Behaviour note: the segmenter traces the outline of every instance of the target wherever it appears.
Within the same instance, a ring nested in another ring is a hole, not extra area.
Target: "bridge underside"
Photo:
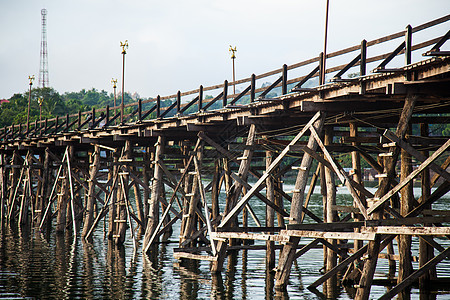
[[[398,268],[396,286],[383,297],[391,297],[417,281],[424,285],[436,279],[435,266],[450,254],[434,237],[450,235],[450,229],[441,224],[450,222],[449,210],[432,210],[432,205],[450,190],[449,157],[449,137],[435,134],[450,123],[450,57],[435,58],[402,68],[303,90],[271,99],[263,98],[244,106],[230,106],[222,109],[103,128],[67,132],[34,137],[5,138],[0,149],[2,220],[49,229],[54,217],[55,231],[81,230],[83,238],[90,240],[92,231],[103,217],[108,220],[108,236],[113,243],[122,244],[126,238],[136,239],[144,235],[143,251],[150,254],[159,241],[169,238],[173,226],[180,226],[179,246],[174,254],[179,259],[196,259],[210,261],[212,273],[220,273],[228,251],[237,249],[266,250],[267,269],[276,271],[276,287],[283,288],[287,284],[292,263],[311,248],[323,243],[326,255],[324,275],[309,288],[314,289],[324,283],[323,293],[331,292],[337,272],[347,282],[357,286],[357,299],[367,299],[378,258],[388,258],[393,271]],[[314,186],[320,182],[324,210],[319,214],[308,208]],[[420,268],[412,270],[411,236],[420,236]],[[336,203],[336,185],[344,186],[353,199],[353,205],[343,206]],[[379,180],[375,194],[363,186],[366,179]],[[415,199],[412,189],[414,179],[421,184],[421,196]],[[395,255],[392,240],[398,238],[399,255]],[[282,187],[289,181],[294,185],[290,193]],[[126,237],[127,227],[131,227],[130,236]]]

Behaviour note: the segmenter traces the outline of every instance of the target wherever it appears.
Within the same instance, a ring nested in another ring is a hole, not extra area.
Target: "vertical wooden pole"
[[[199,95],[198,106],[198,110],[199,112],[203,110],[203,85],[200,85],[199,90]]]
[[[367,63],[366,65],[367,59],[366,61],[367,55],[367,41],[365,40],[364,39],[361,43],[361,49],[360,68],[360,76],[362,77],[366,75],[366,71]],[[363,96],[366,92],[366,82],[363,80],[361,80],[361,90],[360,92]]]
[[[229,192],[227,194],[226,205],[225,209],[224,214],[225,215],[233,209],[237,202],[242,191],[243,186],[236,181],[230,188]],[[242,180],[246,181],[247,179],[253,154],[253,149],[252,148],[248,149],[245,149],[243,154],[239,168],[238,175]],[[214,273],[220,272],[222,268],[226,252],[226,244],[223,242],[218,242],[217,248],[218,250],[218,257],[217,261],[213,262],[211,266],[211,271]],[[253,123],[250,127],[247,139],[246,145],[250,146],[254,145],[256,138],[256,127]],[[237,219],[233,218],[236,220],[230,222],[231,226],[237,226]]]
[[[399,269],[398,274],[397,283],[401,282],[411,274],[413,270],[412,265],[411,244],[412,240],[411,236],[403,235],[398,236],[398,243],[399,253],[401,253],[399,261]],[[404,186],[400,191],[401,197],[400,210],[400,214],[405,217],[413,208],[414,195],[413,194],[413,185],[412,181]],[[401,150],[401,180],[404,180],[412,171],[412,162],[411,155],[407,152],[405,150]],[[410,128],[408,131],[410,132]]]
[[[325,168],[325,177],[327,193],[326,210],[326,223],[332,223],[337,221],[337,215],[333,208],[336,204],[336,191],[335,176],[334,171],[328,168]],[[328,272],[336,266],[337,262],[337,257],[336,253],[332,250],[327,248],[327,260],[326,271]],[[326,146],[332,144],[333,136],[333,127],[325,127],[325,132],[324,145]],[[336,246],[337,244],[336,240],[331,239],[327,241]],[[333,280],[330,279],[327,283],[334,281],[332,285],[336,285],[336,278]]]
[[[192,178],[193,182],[192,181],[192,186],[189,199],[186,223],[184,230],[182,238],[183,241],[188,238],[192,236],[195,231],[196,215],[196,210],[198,206],[198,202],[199,198],[198,196],[199,188],[199,183],[196,176],[195,174]],[[202,162],[203,152],[203,141],[201,146],[200,146],[195,154],[198,160]]]
[[[211,212],[212,220],[216,220],[219,215],[219,205],[220,185],[220,174],[219,159],[215,159],[214,164],[214,173],[212,183],[211,199],[212,203],[211,208]]]
[[[162,184],[163,170],[159,167],[158,162],[163,163],[163,156],[165,144],[165,139],[163,136],[159,136],[156,144],[155,155],[154,173],[153,180],[151,197],[151,201],[149,204],[149,212],[146,230],[143,245],[143,249],[146,249],[150,239],[154,232],[156,227],[159,222],[159,204],[160,194],[162,190],[161,187]]]
[[[303,157],[294,188],[294,193],[292,198],[289,222],[291,224],[298,224],[301,219],[302,213],[303,203],[308,176],[312,161],[312,157],[306,153],[305,153]],[[293,261],[295,257],[296,248],[300,238],[292,238],[291,241],[286,243],[280,255],[276,277],[276,288],[283,289],[286,287],[289,277]],[[324,113],[321,118],[314,122],[313,126],[318,133],[321,133],[324,120]],[[317,142],[311,134],[307,146],[314,151],[315,151],[318,145]]]
[[[117,185],[116,183],[116,188],[112,187],[111,188],[110,193],[112,193],[109,208],[109,218],[108,232],[107,237],[108,235],[108,239],[113,240],[115,233],[116,235],[116,230],[115,221],[117,213],[116,209],[116,205],[118,200],[118,192],[120,188],[119,185],[121,184],[119,179]],[[118,151],[113,151],[115,152],[111,152],[111,158],[113,163],[110,169],[109,173],[112,174],[112,179],[117,173],[117,169],[119,168],[118,163]]]
[[[143,205],[140,186],[137,182],[133,186],[133,190],[135,198],[135,203],[137,214],[138,217],[140,221],[145,222],[144,220],[145,218]],[[137,167],[129,167],[129,169],[132,173],[133,171],[136,176],[140,176],[137,172]],[[140,231],[139,229],[140,234],[143,234],[145,232],[145,228],[140,227]],[[133,151],[131,148],[130,154],[131,158],[135,156]],[[146,183],[148,182],[143,181]]]
[[[287,93],[287,85],[288,81],[287,72],[287,66],[285,63],[282,68],[282,95],[288,94]]]
[[[252,74],[251,77],[251,84],[250,97],[250,101],[253,102],[254,102],[254,101],[256,97],[255,98],[256,82],[256,78],[255,74]]]
[[[186,226],[188,219],[187,219],[189,208],[189,198],[190,197],[186,196],[183,198],[182,211],[182,220],[180,228],[180,244],[185,241],[184,240],[183,236],[184,238],[183,232],[184,234]],[[182,150],[183,157],[183,163],[184,169],[188,169],[189,168],[188,164],[190,147],[188,141],[184,141],[181,146]],[[192,181],[191,180],[192,175],[191,174],[190,176],[188,172],[187,173],[184,178],[184,181],[182,182],[185,194],[186,195],[190,194]]]
[[[94,216],[93,215],[95,201],[95,182],[96,178],[100,165],[100,147],[97,145],[95,145],[93,154],[89,156],[90,162],[89,171],[88,192],[87,199],[85,207],[84,218],[84,225],[82,233],[82,237],[85,238],[90,229],[92,225]]]
[[[61,180],[61,186],[59,187],[59,191],[57,197],[57,207],[58,211],[56,220],[56,229],[55,229],[57,233],[63,233],[65,230],[67,220],[67,200],[69,197],[69,187],[68,172],[66,167],[63,167],[62,172],[62,178],[56,178],[56,180]]]
[[[151,156],[149,152],[151,151],[151,150],[150,146],[145,148],[143,163],[142,175],[144,183],[149,184],[149,174],[150,170],[149,166],[151,165]],[[143,212],[144,217],[143,221],[144,227],[146,227],[149,208],[149,192],[146,188],[143,191],[143,198],[144,214]]]
[[[280,191],[283,191],[283,186],[282,175],[280,174],[274,177],[274,188],[275,188]],[[282,194],[276,191],[275,190],[274,196],[274,200],[276,205],[282,209],[284,208],[283,199],[283,198]],[[277,212],[277,223],[279,227],[285,227],[285,221],[283,215]],[[280,167],[279,165],[276,169],[275,167],[274,173],[276,174],[280,171]]]
[[[118,189],[117,209],[116,212],[117,213],[115,222],[117,223],[116,225],[117,231],[115,235],[115,241],[114,239],[116,245],[121,245],[125,242],[126,234],[126,229],[132,224],[127,225],[128,214],[127,209],[127,204],[126,197],[128,197],[129,189],[128,183],[129,181],[129,174],[119,169],[119,177],[121,177],[120,183],[120,187]],[[126,140],[125,142],[123,154],[122,159],[126,160],[131,159],[132,146],[130,140]],[[119,159],[120,164],[121,159]]]
[[[357,300],[365,300],[369,299],[370,291],[372,284],[379,253],[381,240],[379,236],[376,236],[374,241],[369,241],[367,253],[369,258],[365,262],[361,277],[355,298]],[[399,153],[398,147],[390,147],[389,150],[393,155],[385,158],[384,171],[387,176],[382,180],[378,189],[375,194],[375,198],[380,198],[387,193],[395,176],[395,168]],[[408,94],[405,99],[404,107],[400,116],[399,122],[397,127],[396,134],[398,137],[403,138],[407,131],[409,122],[413,112],[417,98],[415,95]],[[372,219],[382,219],[383,215],[383,210],[382,209],[372,214]]]
[[[362,177],[361,163],[360,156],[358,151],[351,151],[352,163],[352,168],[353,172],[352,179],[359,184],[363,184]],[[352,122],[349,125],[350,137],[358,138],[358,128],[356,123]],[[354,240],[354,248],[355,252],[359,250],[363,245],[362,241],[358,240]],[[356,221],[362,221],[364,217],[360,214],[356,214]],[[352,146],[358,146],[359,143],[355,142],[352,142]],[[357,193],[360,198],[364,197],[358,190]],[[354,207],[357,207],[357,205],[354,201]],[[359,232],[359,229],[355,229],[355,232]]]
[[[430,260],[434,257],[434,248],[430,245],[423,239],[419,239],[419,268],[423,266]],[[426,202],[431,194],[431,183],[430,172],[429,168],[425,168],[422,172],[421,180],[422,202]],[[419,278],[419,287],[422,289],[428,289],[430,279],[436,279],[436,269],[434,266],[430,271],[426,272],[423,276]],[[428,124],[420,124],[420,128],[421,136],[428,137],[429,133],[429,129]],[[425,157],[429,157],[429,151],[425,150],[421,152]],[[425,208],[427,209],[431,209],[431,204]],[[424,226],[431,226],[431,224],[424,224]],[[430,238],[434,238],[431,235]]]
[[[5,159],[5,155],[4,153],[0,153],[0,198],[1,196],[0,203],[0,226],[3,226],[3,222],[5,214],[6,195],[7,187],[6,174],[6,170],[5,166],[6,164]]]
[[[11,211],[14,213],[10,214],[10,223],[12,223],[15,219],[15,210],[14,203],[15,201],[14,196],[15,192],[15,188],[18,184],[19,170],[17,166],[19,165],[19,159],[18,155],[16,151],[14,151],[12,157],[11,161],[11,165],[13,165],[12,169],[10,173],[11,178],[10,183],[10,191],[9,195],[8,204],[9,211]]]
[[[228,82],[226,79],[224,82],[224,88],[223,93],[222,104],[223,108],[227,106],[227,102],[228,90]]]
[[[275,266],[275,243],[272,241],[266,241],[266,270],[272,270]],[[274,180],[272,176],[269,176],[266,180],[266,198],[270,201],[275,202],[274,185]],[[267,205],[266,206],[266,227],[274,227],[274,218],[275,216],[274,209]],[[273,152],[267,149],[266,154],[266,169],[270,166],[273,160]]]

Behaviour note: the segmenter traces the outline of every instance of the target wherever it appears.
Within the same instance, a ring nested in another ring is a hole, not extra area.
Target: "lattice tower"
[[[41,10],[42,22],[41,44],[40,51],[40,61],[39,82],[39,86],[43,87],[44,88],[49,86],[48,62],[47,39],[47,12],[46,8]]]

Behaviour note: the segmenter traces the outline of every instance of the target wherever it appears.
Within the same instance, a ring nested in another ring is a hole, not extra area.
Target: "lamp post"
[[[28,76],[29,82],[29,96],[28,103],[27,120],[27,134],[29,131],[29,126],[30,112],[31,94],[32,85],[35,78],[35,77],[33,74],[32,76]]]
[[[113,84],[114,96],[114,116],[115,116],[117,112],[116,109],[116,87],[117,79],[112,78],[111,83]],[[115,121],[116,123],[117,125],[117,121]]]
[[[235,61],[236,55],[235,57],[235,52],[237,52],[236,45],[234,48],[230,45],[229,51],[231,54],[232,63],[232,67],[233,85],[233,94],[237,93],[235,91]]]
[[[126,50],[128,47],[128,43],[126,39],[124,43],[120,42],[120,47],[122,47],[123,62],[122,71],[122,90],[121,109],[121,125],[123,125],[124,118],[124,76],[125,62],[125,58]]]
[[[326,0],[326,4],[325,21],[325,26],[324,45],[323,57],[322,66],[322,74],[320,74],[320,85],[326,84],[325,83],[326,65],[327,45],[327,40],[328,24],[328,20],[329,4],[329,0]]]
[[[41,97],[39,98],[38,99],[39,108],[40,112],[40,116],[39,120],[40,128],[42,125],[42,110],[43,98]]]

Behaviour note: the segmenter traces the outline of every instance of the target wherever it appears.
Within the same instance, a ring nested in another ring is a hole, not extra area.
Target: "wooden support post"
[[[55,179],[61,181],[61,185],[59,186],[59,190],[57,190],[57,210],[56,227],[55,229],[57,233],[63,233],[65,230],[67,219],[67,200],[69,197],[69,186],[68,171],[66,167],[63,167],[62,172],[62,177]]]
[[[279,174],[274,176],[274,187],[275,191],[274,196],[275,205],[279,207],[280,207],[280,209],[284,210],[283,197],[282,193],[279,191],[283,191],[283,187],[282,174],[278,171],[280,171],[280,167],[278,165],[277,168],[275,168],[273,173],[277,174]],[[277,212],[277,223],[279,227],[285,227],[285,222],[284,217],[281,213]]]
[[[179,90],[177,93],[176,104],[177,102],[176,107],[176,112],[179,113],[181,108],[181,93]]]
[[[361,168],[361,163],[360,156],[358,151],[351,151],[352,163],[352,167],[353,173],[352,177],[354,181],[360,184],[363,184]],[[349,125],[350,137],[358,137],[358,128],[356,123],[352,122]],[[354,240],[354,247],[355,253],[363,245],[362,241]],[[363,219],[362,215],[357,214],[355,220],[356,221],[362,221]],[[352,146],[358,146],[358,142],[352,142]],[[357,192],[360,198],[364,197],[361,192]],[[353,206],[357,208],[357,204],[354,200]],[[355,232],[360,232],[356,227]],[[363,50],[360,54],[363,55]],[[361,46],[363,48],[363,42]],[[365,65],[364,68],[365,70]]]
[[[198,106],[198,110],[199,112],[203,110],[203,85],[200,85],[199,90],[199,95]]]
[[[198,198],[199,186],[199,182],[197,179],[197,169],[192,177],[192,184],[190,193],[191,195],[188,203],[188,207],[186,219],[186,224],[184,230],[182,234],[181,242],[185,240],[194,234],[196,226],[196,209],[197,211],[199,196]],[[194,155],[197,157],[197,160],[202,161],[203,155],[203,141],[200,147],[199,147]]]
[[[89,156],[90,160],[89,180],[88,185],[89,188],[85,208],[84,217],[84,221],[82,235],[83,239],[87,234],[92,225],[94,217],[93,213],[94,211],[94,205],[96,201],[95,196],[95,182],[100,165],[100,148],[97,144],[94,147],[94,152]]]
[[[296,191],[293,195],[292,199],[290,217],[290,224],[298,224],[301,219],[303,203],[308,176],[312,161],[312,157],[306,153],[305,153],[302,159],[301,166],[298,173],[294,189]],[[299,241],[299,238],[293,238],[292,240],[286,243],[280,255],[278,267],[276,275],[276,288],[283,289],[286,287],[289,277],[293,261],[295,257],[296,247]],[[312,128],[315,128],[317,132],[321,132],[324,120],[324,115],[314,121]],[[315,151],[318,145],[316,139],[311,134],[307,146],[314,151]]]
[[[257,75],[253,74],[251,76],[251,84],[250,97],[250,101],[253,102],[255,101],[256,95],[255,97],[256,83],[256,76]]]
[[[144,211],[141,194],[140,185],[138,184],[134,184],[133,187],[136,211],[137,211],[137,216],[141,222],[145,224],[145,216]],[[135,176],[137,176],[137,167],[129,167],[128,169],[136,174]],[[140,234],[144,234],[145,230],[144,228],[140,227],[140,231],[139,229]],[[133,158],[134,156],[133,151],[131,149],[130,154]],[[143,180],[145,184],[148,184],[148,181]],[[145,162],[144,165],[146,164]]]
[[[163,184],[162,180],[163,172],[161,168],[158,163],[163,163],[163,156],[165,144],[165,139],[163,136],[159,136],[155,148],[155,160],[153,182],[152,186],[151,199],[149,205],[149,211],[147,225],[143,245],[143,249],[147,249],[147,244],[149,243],[150,239],[154,233],[159,222],[159,204],[160,194],[162,190],[161,185]]]
[[[428,261],[434,258],[434,248],[428,243],[425,240],[421,239],[419,241],[419,267],[423,267]],[[431,183],[430,172],[429,168],[425,168],[421,174],[421,188],[422,194],[421,199],[421,203],[426,203],[431,195]],[[426,289],[429,285],[430,279],[436,278],[436,267],[431,267],[428,272],[425,272],[425,274],[419,278],[419,285],[421,289]],[[429,137],[429,129],[428,124],[420,124],[420,128],[421,136],[425,137]],[[430,153],[426,150],[421,152],[424,157],[428,157]],[[431,204],[424,208],[425,209],[431,209]],[[424,224],[424,226],[431,225],[429,224]],[[428,238],[433,239],[433,237],[431,236]]]
[[[212,220],[216,220],[219,216],[219,199],[221,183],[220,169],[219,164],[219,159],[215,159],[214,164],[214,172],[212,182],[211,199],[212,203],[211,208]]]
[[[159,118],[160,116],[160,110],[161,106],[160,95],[158,95],[156,101],[156,117]]]
[[[288,80],[287,73],[287,66],[285,63],[282,68],[282,95],[283,95],[287,94],[287,84]]]
[[[0,153],[0,205],[0,226],[3,226],[3,224],[5,213],[6,200],[7,188],[7,183],[6,162],[6,156],[4,153]]]
[[[223,108],[227,106],[228,89],[228,82],[226,79],[224,82],[224,87],[222,99],[222,104]]]
[[[369,299],[370,291],[372,284],[380,248],[380,239],[378,235],[374,241],[369,242],[367,254],[368,254],[368,258],[365,262],[355,299],[358,300],[365,300]],[[392,156],[385,158],[384,173],[388,175],[381,182],[378,189],[375,194],[375,198],[380,198],[387,193],[395,176],[395,167],[399,153],[399,149],[396,147],[390,147],[388,152],[392,152]],[[396,132],[397,137],[403,138],[406,134],[415,105],[417,99],[416,95],[407,94],[404,105],[399,121]],[[372,219],[381,219],[384,212],[380,211],[373,214]]]
[[[401,253],[399,261],[399,270],[397,279],[397,283],[401,282],[411,274],[413,270],[412,265],[411,245],[412,241],[412,237],[405,235],[400,235],[398,238],[398,249],[399,253]],[[400,207],[400,214],[405,217],[413,208],[414,202],[413,185],[412,181],[405,185],[400,191],[401,196]],[[412,162],[411,155],[403,149],[401,151],[401,181],[405,179],[412,171]],[[408,131],[411,132],[411,128],[409,127]]]
[[[108,233],[107,235],[109,240],[114,240],[114,238],[113,238],[116,233],[116,226],[114,221],[116,218],[117,213],[116,208],[116,204],[118,200],[118,188],[119,184],[117,182],[116,186],[112,185],[110,191],[111,197],[111,202],[109,206],[109,215],[108,219],[109,219]],[[114,152],[111,152],[111,157],[113,164],[113,165],[110,169],[109,173],[112,174],[117,174],[119,169],[118,162],[119,157],[118,156],[118,151]],[[120,180],[116,180],[119,181],[120,183]]]
[[[275,245],[274,241],[266,241],[266,269],[270,271],[275,267]],[[275,203],[274,180],[272,176],[269,176],[266,180],[266,198],[270,201]],[[274,227],[275,222],[274,221],[275,213],[274,209],[267,205],[266,206],[266,227]],[[273,160],[273,152],[267,149],[266,154],[266,169],[270,166]]]
[[[326,209],[325,222],[329,223],[333,223],[337,221],[337,212],[333,208],[336,204],[336,191],[335,176],[334,171],[328,168],[325,168],[326,194]],[[337,262],[337,254],[333,250],[326,247],[327,256],[325,269],[327,273],[336,266]],[[337,277],[332,277],[327,281],[326,285],[326,292],[325,294],[331,298],[336,292],[337,281]],[[324,146],[332,145],[333,135],[333,127],[330,126],[325,128]],[[333,239],[329,239],[328,242],[335,247],[337,246],[337,240]]]
[[[319,85],[323,85],[325,82],[325,71],[323,67],[324,67],[323,61],[324,57],[324,53],[322,51],[319,55]]]
[[[149,175],[150,170],[149,166],[151,166],[151,157],[150,153],[151,149],[150,147],[146,147],[146,149],[143,155],[143,161],[142,176],[144,183],[149,184]],[[150,196],[149,190],[145,189],[143,191],[143,217],[144,217],[142,221],[144,225],[144,227],[146,227],[149,208],[149,194]]]
[[[10,183],[10,187],[8,203],[8,210],[13,213],[9,213],[9,220],[11,224],[15,219],[15,187],[18,185],[19,169],[15,167],[11,170],[10,174],[11,178]],[[16,151],[14,151],[12,155],[11,164],[12,165],[16,166],[20,164],[19,161],[19,157]]]
[[[226,215],[232,211],[235,207],[242,191],[243,185],[236,181],[230,188],[227,192],[226,206],[224,213]],[[243,159],[240,164],[239,170],[237,175],[244,181],[247,181],[248,173],[250,166],[253,154],[253,149],[245,149],[243,155]],[[223,266],[223,262],[225,258],[226,250],[226,243],[220,240],[217,245],[218,257],[217,261],[213,262],[211,266],[211,271],[214,273],[220,272]],[[247,139],[246,145],[251,146],[255,143],[256,137],[256,127],[253,123],[250,127]],[[231,220],[228,226],[236,226],[236,215]]]
[[[118,192],[118,198],[116,204],[116,217],[115,221],[117,230],[114,237],[114,241],[116,245],[121,245],[125,242],[126,234],[126,230],[128,226],[127,222],[128,216],[128,204],[127,202],[129,190],[129,179],[130,175],[126,172],[123,172],[123,170],[119,169],[120,187],[117,192]],[[132,147],[130,140],[126,140],[121,158],[119,160],[119,165],[122,160],[127,160],[131,159]]]

